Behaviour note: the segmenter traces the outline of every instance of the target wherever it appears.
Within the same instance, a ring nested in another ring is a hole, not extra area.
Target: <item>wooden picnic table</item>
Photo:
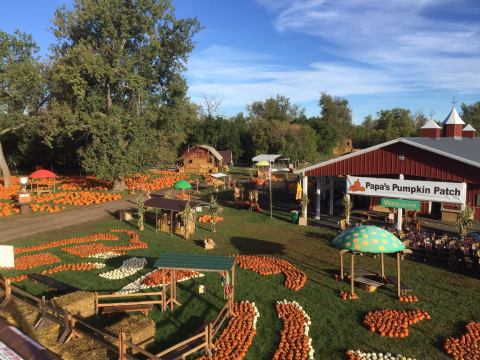
[[[384,284],[383,282],[379,282],[365,277],[359,276],[354,278],[355,283],[359,284],[360,287],[369,292],[374,292],[379,287],[383,286]]]

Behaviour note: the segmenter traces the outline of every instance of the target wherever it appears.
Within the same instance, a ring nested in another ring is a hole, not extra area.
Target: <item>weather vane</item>
[[[455,95],[452,100],[452,105],[455,106],[456,100]]]
[[[432,109],[429,114],[431,120],[433,120],[433,115],[434,117],[435,113]]]

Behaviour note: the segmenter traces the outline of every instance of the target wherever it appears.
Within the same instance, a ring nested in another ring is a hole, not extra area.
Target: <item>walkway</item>
[[[96,205],[78,207],[74,209],[54,214],[40,214],[20,215],[0,219],[0,243],[33,235],[38,233],[50,231],[97,220],[110,216],[114,216],[118,210],[135,207],[134,196],[126,196],[123,199]]]

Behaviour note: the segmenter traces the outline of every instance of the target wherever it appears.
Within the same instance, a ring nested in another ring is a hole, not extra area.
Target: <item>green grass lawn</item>
[[[360,299],[354,302],[340,300],[339,290],[348,290],[348,284],[335,281],[334,274],[338,269],[338,252],[328,245],[335,234],[331,231],[314,226],[302,227],[291,224],[286,213],[276,213],[273,220],[266,215],[225,207],[223,214],[225,221],[217,225],[217,234],[212,234],[206,229],[199,229],[190,240],[186,241],[177,236],[172,237],[163,233],[155,234],[154,228],[148,225],[140,238],[148,243],[149,249],[131,251],[125,257],[108,260],[82,259],[64,252],[59,248],[45,250],[61,257],[64,262],[105,261],[108,265],[105,269],[82,272],[66,272],[50,275],[54,278],[86,290],[113,292],[137,278],[139,274],[120,280],[108,280],[98,277],[99,273],[116,268],[127,256],[146,256],[149,265],[141,274],[151,271],[153,262],[161,252],[180,252],[214,254],[229,254],[240,253],[278,256],[288,260],[308,275],[308,282],[302,290],[294,292],[283,287],[283,275],[265,276],[237,268],[236,285],[236,298],[254,301],[260,312],[256,335],[246,359],[270,359],[278,344],[282,323],[276,314],[274,306],[276,301],[285,299],[298,301],[310,316],[312,321],[310,332],[317,359],[343,359],[345,350],[350,349],[372,350],[382,352],[400,353],[419,359],[443,359],[442,345],[445,338],[462,334],[467,321],[480,320],[480,308],[477,303],[480,290],[480,283],[478,279],[407,260],[402,263],[402,281],[409,286],[420,299],[418,304],[405,304],[395,300],[395,288],[382,289],[372,294],[358,290]],[[224,303],[220,275],[211,272],[204,277],[179,284],[178,295],[182,306],[177,307],[173,313],[154,310],[149,316],[156,321],[157,329],[156,338],[158,351],[183,339],[212,319]],[[371,310],[386,308],[408,309],[418,307],[431,313],[432,320],[419,322],[411,330],[408,339],[384,338],[371,332],[362,325],[364,315]],[[76,236],[122,228],[131,229],[131,225],[110,218],[103,221],[79,226],[10,242],[16,246],[32,245]],[[53,295],[48,289],[27,280],[18,284],[35,294]],[[367,256],[357,259],[357,268],[379,270],[379,262]],[[204,236],[212,235],[218,246],[214,251],[205,252],[199,245]],[[393,275],[395,271],[395,261],[393,257],[386,257],[386,272]],[[207,293],[200,296],[197,292],[197,284],[206,284]],[[5,276],[15,275],[19,271],[0,271]],[[122,235],[122,241],[114,244],[126,243],[126,237]],[[42,270],[46,266],[31,270]]]

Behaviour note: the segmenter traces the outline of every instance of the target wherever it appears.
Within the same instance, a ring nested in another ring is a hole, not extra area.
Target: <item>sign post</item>
[[[269,193],[270,211],[270,218],[273,218],[272,209],[272,175],[271,162],[267,171],[267,177],[269,181]]]
[[[381,200],[381,204],[383,207],[390,208],[401,208],[410,211],[420,210],[420,201],[413,200],[395,199],[382,197]]]
[[[397,207],[397,226],[396,228],[398,232],[401,232],[402,230],[403,214],[403,210],[400,206],[398,209]],[[399,177],[400,180],[404,180],[404,178],[403,174],[400,174]]]

